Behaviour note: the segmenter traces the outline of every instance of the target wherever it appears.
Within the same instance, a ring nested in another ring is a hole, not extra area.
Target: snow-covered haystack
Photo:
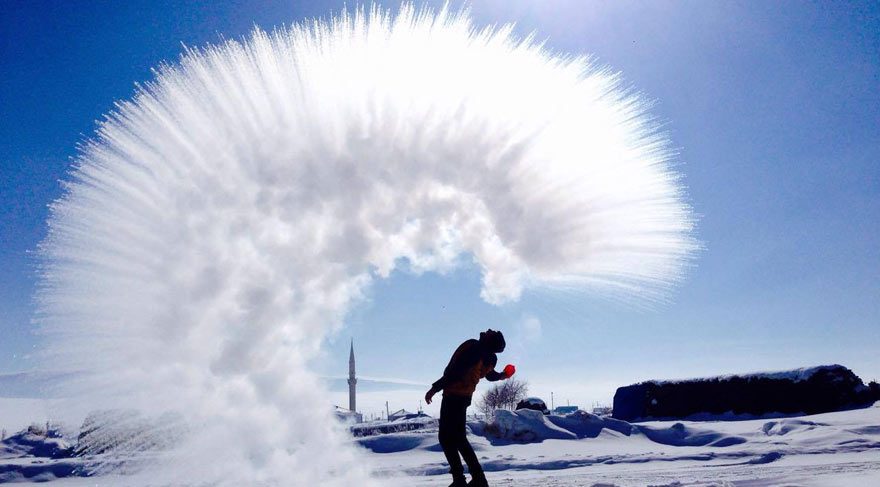
[[[828,365],[780,372],[760,373],[675,381],[650,381],[619,388],[614,397],[613,418],[629,421],[664,418],[668,419],[699,418],[709,419],[773,415],[814,414],[867,406],[880,399],[880,388],[874,383],[869,387],[849,369],[840,365]]]

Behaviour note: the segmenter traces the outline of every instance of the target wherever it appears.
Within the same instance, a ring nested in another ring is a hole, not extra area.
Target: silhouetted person
[[[469,486],[484,487],[489,485],[476,455],[466,436],[466,411],[471,402],[473,393],[480,379],[485,378],[491,382],[509,378],[516,371],[512,365],[507,365],[502,373],[494,370],[497,360],[496,353],[502,353],[505,347],[505,341],[501,332],[490,329],[480,333],[479,340],[470,339],[462,343],[453,354],[441,378],[435,382],[425,396],[426,403],[431,404],[433,395],[443,389],[439,426],[439,441],[448,462],[453,479],[452,487],[462,487]],[[466,483],[461,457],[465,460],[472,478],[470,483]]]

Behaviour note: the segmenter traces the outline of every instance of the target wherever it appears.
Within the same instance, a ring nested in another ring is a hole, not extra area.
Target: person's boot
[[[488,487],[488,481],[483,473],[478,473],[480,474],[472,475],[471,481],[466,484],[469,487]]]
[[[460,475],[453,475],[453,483],[448,486],[450,487],[466,487],[469,485],[466,480],[465,476],[462,474]]]

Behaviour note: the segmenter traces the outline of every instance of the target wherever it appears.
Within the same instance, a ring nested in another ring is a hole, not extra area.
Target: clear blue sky
[[[664,120],[680,155],[692,202],[701,219],[697,235],[707,245],[688,279],[668,304],[647,310],[574,296],[529,293],[519,303],[496,309],[479,301],[479,273],[469,268],[447,276],[414,276],[402,271],[373,287],[371,300],[354,311],[345,328],[328,343],[326,356],[315,366],[325,374],[345,374],[349,336],[355,338],[361,374],[430,382],[440,373],[454,345],[488,326],[504,329],[512,343],[502,361],[515,361],[535,393],[557,390],[557,397],[608,401],[611,387],[636,380],[783,368],[834,362],[846,364],[867,379],[880,379],[880,3],[732,2],[608,2],[521,0],[474,1],[473,14],[478,23],[518,22],[518,32],[536,31],[554,50],[595,53],[599,61],[623,72],[628,83],[658,101],[655,113]],[[341,9],[343,1],[147,1],[6,1],[0,7],[0,355],[0,373],[33,367],[29,354],[38,343],[29,324],[35,280],[33,251],[46,232],[47,205],[62,193],[58,181],[68,170],[77,145],[93,133],[96,119],[133,93],[134,83],[151,79],[150,67],[177,59],[184,45],[196,46],[245,35],[256,25],[265,29]]]

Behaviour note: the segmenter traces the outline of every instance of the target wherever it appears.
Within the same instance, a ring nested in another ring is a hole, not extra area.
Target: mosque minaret
[[[356,384],[357,382],[355,368],[355,360],[353,346],[353,339],[352,339],[350,352],[349,365],[349,377],[348,381],[349,387],[349,410],[356,413]]]

